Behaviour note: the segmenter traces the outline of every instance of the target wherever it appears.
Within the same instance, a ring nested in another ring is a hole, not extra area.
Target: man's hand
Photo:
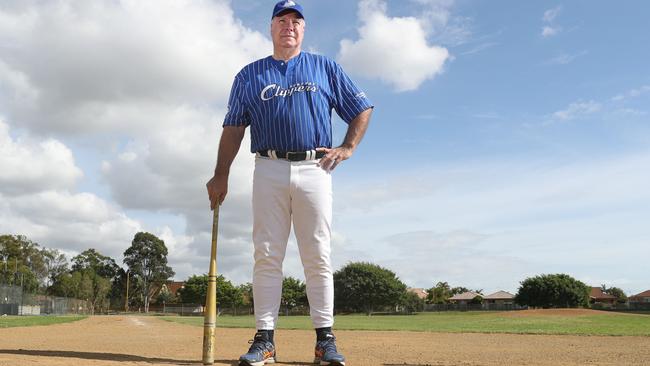
[[[215,174],[208,182],[206,185],[208,192],[210,202],[210,206],[213,211],[217,205],[221,205],[225,198],[227,194],[228,188],[228,176],[223,174]]]
[[[324,151],[326,154],[319,162],[320,167],[327,172],[330,172],[338,166],[341,162],[350,158],[363,137],[367,128],[370,118],[372,112],[372,108],[368,108],[360,113],[349,123],[347,132],[343,142],[340,146],[332,149],[326,148],[317,148],[316,151]]]
[[[345,146],[340,146],[332,149],[326,148],[317,148],[316,151],[323,151],[327,154],[319,160],[319,165],[324,171],[330,172],[336,168],[341,162],[350,158],[353,153],[353,149],[349,147]]]

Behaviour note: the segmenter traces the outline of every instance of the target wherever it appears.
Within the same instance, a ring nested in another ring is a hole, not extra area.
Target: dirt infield
[[[337,331],[339,349],[348,357],[348,366],[365,365],[554,365],[650,365],[650,337],[620,337],[484,334],[462,334],[403,332]],[[167,322],[154,317],[118,316],[96,316],[78,322],[41,327],[29,327],[0,329],[0,366],[26,365],[122,365],[200,365],[202,328]],[[281,330],[276,333],[279,365],[308,365],[312,359],[314,336],[311,331]],[[247,341],[252,337],[252,329],[217,329],[217,365],[236,365],[236,359],[247,347]]]

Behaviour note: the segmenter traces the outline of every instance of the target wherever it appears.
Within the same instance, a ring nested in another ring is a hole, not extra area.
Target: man
[[[277,322],[283,279],[282,266],[292,222],[304,270],[311,318],[316,332],[315,362],[324,365],[345,365],[345,358],[337,352],[333,332],[333,281],[330,253],[332,206],[331,172],[343,161],[351,157],[366,131],[373,106],[335,62],[323,56],[301,52],[305,23],[302,7],[293,1],[280,1],[274,7],[271,20],[271,34],[273,42],[273,55],[247,65],[235,76],[220,143],[215,174],[207,184],[211,207],[221,204],[226,195],[229,169],[237,153],[247,125],[251,127],[251,152],[256,153],[253,187],[253,231],[254,253],[253,292],[257,332],[247,353],[241,356],[239,364],[245,366],[261,366],[275,361],[274,329]],[[332,149],[331,118],[332,108],[349,125],[343,144]]]

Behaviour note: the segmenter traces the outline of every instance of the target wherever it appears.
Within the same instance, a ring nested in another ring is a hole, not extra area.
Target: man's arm
[[[368,108],[355,117],[349,124],[344,141],[340,146],[332,149],[324,148],[318,148],[317,151],[325,151],[326,155],[320,160],[320,166],[326,171],[331,171],[341,162],[350,158],[358,145],[361,141],[367,129],[372,112],[372,108]]]
[[[225,198],[228,190],[228,178],[231,165],[238,152],[242,140],[245,133],[246,126],[224,126],[220,141],[217,162],[214,175],[206,185],[210,201],[211,210],[215,208],[217,204],[221,204]]]

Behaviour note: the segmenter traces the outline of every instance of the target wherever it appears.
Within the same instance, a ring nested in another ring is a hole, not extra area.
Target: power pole
[[[125,312],[128,312],[128,307],[129,289],[129,277],[130,273],[127,269],[126,275],[127,273],[126,289],[126,293],[125,304],[124,306]]]

